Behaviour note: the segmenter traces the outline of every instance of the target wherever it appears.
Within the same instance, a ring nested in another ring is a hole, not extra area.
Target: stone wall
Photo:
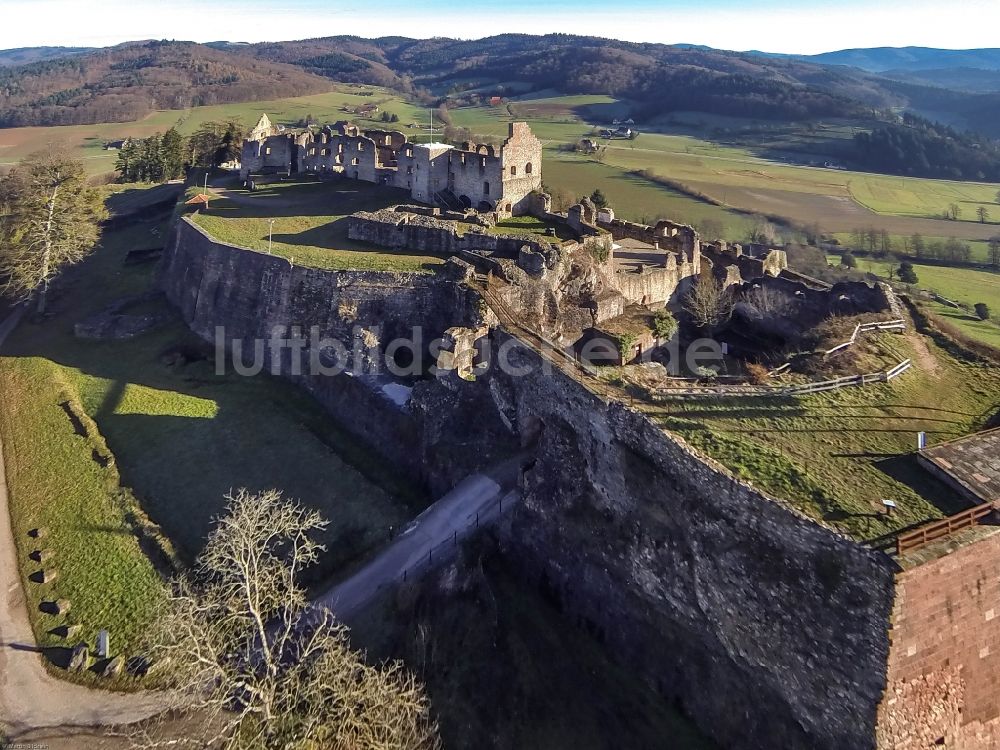
[[[708,258],[715,267],[722,267],[734,266],[738,269],[742,280],[748,281],[760,278],[766,275],[776,277],[787,268],[787,256],[784,250],[770,249],[759,255],[750,255],[742,251],[739,245],[728,245],[724,242],[710,245],[702,245],[701,249],[704,256]]]
[[[615,239],[631,238],[652,245],[657,245],[666,251],[673,251],[679,255],[679,265],[691,264],[692,268],[690,273],[684,275],[695,275],[700,273],[701,240],[698,234],[692,227],[667,221],[659,221],[655,227],[612,218],[609,222],[598,220],[598,226],[609,231]]]
[[[983,750],[999,746],[991,743],[1000,737],[995,726],[1000,715],[1000,528],[982,527],[964,532],[974,537],[963,544],[939,543],[928,559],[899,573],[896,583],[897,594],[892,614],[891,647],[888,664],[888,689],[880,707],[878,750],[926,750],[943,746],[960,750]]]
[[[566,615],[594,633],[623,665],[646,678],[667,700],[678,704],[725,747],[734,749],[831,750],[874,748],[876,710],[884,687],[894,566],[886,556],[843,537],[771,499],[704,458],[642,416],[617,403],[608,404],[559,371],[544,373],[538,355],[519,347],[511,364],[533,368],[531,374],[516,378],[495,371],[464,388],[488,392],[476,412],[476,422],[457,434],[431,428],[447,399],[429,397],[436,385],[423,386],[417,409],[426,434],[440,438],[432,453],[448,455],[451,465],[474,466],[478,452],[474,432],[507,424],[534,456],[535,463],[522,477],[522,502],[503,531],[504,549],[528,580],[554,598]]]
[[[409,336],[414,326],[420,326],[425,346],[458,323],[478,323],[477,299],[462,282],[472,268],[455,262],[434,274],[324,270],[294,266],[284,259],[217,242],[186,218],[180,220],[167,241],[158,282],[192,330],[206,341],[215,342],[217,327],[223,326],[225,344],[242,339],[252,351],[252,341],[262,340],[267,361],[271,360],[270,336],[275,327],[300,327],[305,334],[315,325],[321,337],[339,339],[349,351],[355,346],[358,326],[374,328],[381,346],[397,336]],[[308,376],[308,367],[297,375],[287,354],[280,359],[280,373],[306,388],[346,427],[368,443],[374,445],[414,477],[423,479],[424,469],[412,448],[417,436],[411,417],[381,395],[378,378],[371,376]]]
[[[504,258],[517,259],[523,247],[546,258],[552,258],[558,251],[554,245],[540,238],[536,240],[526,236],[489,233],[476,226],[462,225],[463,231],[459,232],[459,225],[454,222],[412,212],[404,206],[372,212],[357,212],[348,218],[348,236],[354,240],[369,242],[380,247],[399,249],[405,248],[412,251],[439,255],[463,252],[481,253]]]
[[[449,173],[448,187],[467,207],[492,209],[503,196],[503,164],[501,158],[495,155],[494,147],[483,145],[476,147],[469,143],[470,149],[454,149],[449,156],[448,175]]]
[[[245,180],[251,174],[276,173],[287,173],[297,161],[298,146],[294,138],[289,135],[274,135],[259,141],[246,141],[242,150],[241,159],[241,179]]]
[[[511,122],[509,126],[508,137],[501,146],[502,198],[501,211],[517,215],[529,213],[531,201],[528,196],[542,188],[542,144],[534,135],[526,122]]]
[[[440,495],[463,477],[522,449],[534,458],[521,478],[523,501],[502,528],[503,547],[526,577],[557,601],[566,615],[594,633],[620,662],[640,674],[728,749],[872,750],[915,750],[942,737],[957,750],[996,748],[998,621],[1000,593],[1000,533],[901,572],[886,555],[844,537],[759,491],[621,403],[607,403],[560,370],[545,370],[537,353],[516,345],[509,364],[529,371],[519,378],[494,369],[469,382],[448,378],[419,381],[408,409],[398,410],[363,377],[295,375],[283,359],[280,373],[309,390],[341,423]],[[477,297],[464,286],[472,268],[453,262],[436,275],[294,269],[285,260],[213,241],[191,222],[182,219],[167,242],[159,283],[195,332],[211,342],[218,326],[226,326],[226,339],[268,337],[273,326],[318,326],[324,335],[349,338],[354,325],[377,326],[383,341],[403,327],[420,323],[435,337],[459,325],[472,330],[484,323]],[[532,278],[510,260],[506,297],[514,308],[543,319],[557,310],[562,321],[588,312],[581,302],[606,296],[601,268],[580,245]],[[511,339],[494,330],[492,351]]]
[[[434,204],[437,192],[449,190],[469,207],[486,211],[498,210],[502,215],[529,213],[531,194],[541,188],[542,145],[525,122],[509,123],[509,136],[498,149],[491,145],[465,143],[460,150],[445,144],[411,144],[401,131],[372,129],[362,132],[357,126],[345,121],[324,127],[320,132],[304,131],[298,133],[277,134],[264,115],[250,139],[243,143],[240,179],[246,180],[252,174],[271,171],[305,172],[319,175],[341,173],[351,178],[408,189],[415,200]]]
[[[613,285],[629,302],[645,305],[662,305],[678,299],[686,290],[677,264],[676,255],[668,254],[666,267],[642,266],[638,271],[617,271],[613,277]]]

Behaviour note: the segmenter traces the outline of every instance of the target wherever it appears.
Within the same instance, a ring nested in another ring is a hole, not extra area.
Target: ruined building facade
[[[319,131],[285,132],[278,130],[264,114],[242,147],[241,179],[248,180],[252,175],[272,173],[329,175],[338,174],[354,179],[408,190],[412,199],[424,203],[491,211],[507,216],[528,213],[530,193],[541,189],[541,143],[525,122],[511,122],[507,139],[499,146],[466,142],[459,148],[443,143],[412,143],[401,131],[377,129],[363,130],[349,122],[338,122]]]

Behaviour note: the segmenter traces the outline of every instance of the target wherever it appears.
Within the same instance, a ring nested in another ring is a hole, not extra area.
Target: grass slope
[[[119,297],[147,289],[154,267],[121,265],[128,250],[156,242],[166,227],[154,221],[107,233],[100,249],[77,269],[53,301],[52,316],[41,323],[25,323],[11,336],[0,357],[0,382],[4,401],[0,426],[7,458],[13,519],[25,578],[40,568],[27,557],[37,546],[26,531],[42,524],[50,530],[44,545],[53,550],[60,577],[51,585],[26,584],[39,643],[55,646],[60,641],[48,632],[58,620],[37,611],[38,602],[62,596],[73,602],[69,620],[85,626],[80,636],[92,640],[98,628],[110,627],[116,650],[132,647],[156,598],[160,580],[132,532],[134,516],[145,514],[164,532],[183,563],[196,555],[230,488],[276,488],[318,510],[331,522],[323,540],[329,546],[315,577],[330,576],[371,551],[426,504],[426,497],[395,477],[371,451],[341,430],[307,395],[278,378],[216,375],[209,351],[178,321],[128,341],[90,342],[73,337],[73,325]],[[83,438],[60,403],[71,401],[88,429]],[[184,351],[186,359],[172,363],[161,355],[169,351]]]
[[[935,292],[946,298],[972,308],[976,303],[985,302],[992,310],[992,320],[983,321],[965,309],[956,309],[936,302],[930,303],[934,313],[950,320],[969,336],[1000,349],[1000,274],[977,269],[914,264],[918,279],[917,287]],[[890,269],[899,264],[868,257],[859,257],[857,269],[888,279]],[[839,264],[839,256],[829,256],[829,262]]]
[[[918,465],[914,454],[917,432],[926,431],[932,444],[981,429],[997,408],[1000,397],[1000,373],[994,367],[957,360],[926,337],[910,332],[904,337],[884,336],[879,340],[889,363],[912,357],[915,367],[889,384],[880,384],[785,400],[744,398],[680,402],[648,410],[658,421],[737,473],[814,517],[822,519],[856,537],[868,540],[922,521],[956,512],[968,503]],[[891,517],[882,513],[882,498],[895,499],[899,509]]]

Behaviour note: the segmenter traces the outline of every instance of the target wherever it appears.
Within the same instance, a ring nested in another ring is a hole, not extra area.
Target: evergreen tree
[[[908,284],[915,284],[918,282],[918,278],[912,263],[905,261],[900,264],[898,272],[898,276],[901,282]]]
[[[608,204],[608,200],[600,189],[595,189],[590,198],[592,203],[598,208],[605,208]]]
[[[165,132],[160,142],[160,150],[162,178],[168,180],[180,178],[184,172],[185,151],[183,138],[176,129],[172,127]]]
[[[138,150],[136,142],[131,139],[126,139],[119,151],[116,162],[116,170],[120,173],[120,182],[131,182],[136,180],[135,173],[138,157]]]
[[[160,143],[160,136],[157,134],[145,139],[142,143],[140,161],[139,179],[146,182],[158,182],[162,180],[163,168]]]

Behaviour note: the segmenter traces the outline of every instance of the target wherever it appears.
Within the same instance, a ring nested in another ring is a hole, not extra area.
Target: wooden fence
[[[896,542],[897,554],[901,555],[906,552],[947,536],[957,531],[977,525],[981,520],[996,510],[994,503],[988,502],[973,507],[947,518],[929,523],[898,536]]]
[[[851,346],[856,343],[858,337],[861,333],[873,331],[902,331],[906,329],[906,321],[902,319],[892,319],[894,320],[881,321],[857,325],[849,340],[830,349],[800,356],[820,356],[827,357]],[[788,370],[793,363],[790,361],[769,372],[769,377],[774,377]]]
[[[912,360],[906,359],[888,371],[850,376],[826,381],[779,387],[757,386],[738,387],[726,386],[674,389],[651,389],[650,394],[656,399],[714,397],[782,397],[795,396],[834,390],[852,386],[863,386],[875,383],[887,383],[912,368]]]
[[[856,342],[860,333],[874,331],[901,330],[905,330],[906,324],[903,319],[894,319],[896,320],[878,322],[863,324],[858,324],[849,340],[826,351],[822,352],[825,357],[852,346]]]

